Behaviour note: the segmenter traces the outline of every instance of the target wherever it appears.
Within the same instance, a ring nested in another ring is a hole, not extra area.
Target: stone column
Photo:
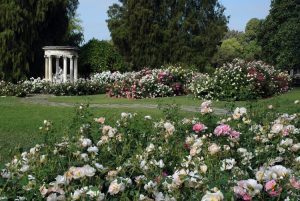
[[[293,76],[294,74],[294,69],[291,69],[290,72],[290,76]]]
[[[48,63],[49,65],[48,61],[49,63],[48,58],[45,54],[44,58],[45,56],[45,80],[48,80],[49,73],[48,68]]]
[[[75,83],[78,79],[78,58],[76,55],[74,58],[74,81]]]
[[[74,82],[74,70],[73,57],[70,57],[70,81],[73,82]]]
[[[63,56],[63,82],[67,82],[67,57],[65,56]]]
[[[49,62],[48,71],[49,71],[48,75],[49,77],[48,78],[51,83],[53,80],[52,65],[52,57],[50,54],[49,58]]]
[[[59,58],[61,57],[57,56],[56,57],[56,69],[55,73],[57,74],[59,71]]]

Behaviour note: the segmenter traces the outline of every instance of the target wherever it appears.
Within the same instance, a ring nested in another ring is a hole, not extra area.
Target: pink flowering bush
[[[174,96],[183,95],[187,93],[187,84],[189,83],[192,73],[191,71],[180,68],[182,67],[178,67],[168,66],[170,67],[160,69],[156,69],[152,70],[146,69],[136,72],[125,73],[122,79],[116,81],[112,83],[108,86],[108,90],[107,94],[111,97],[118,97],[133,98],[137,99],[142,98],[152,98],[159,97]]]
[[[59,140],[52,138],[55,127],[51,121],[44,121],[40,131],[45,138],[44,143],[36,145],[28,150],[16,153],[12,160],[5,164],[0,177],[0,192],[2,200],[142,200],[146,201],[179,200],[224,201],[230,200],[247,201],[298,200],[300,193],[300,137],[300,114],[275,114],[272,110],[259,116],[249,108],[240,107],[235,109],[232,114],[224,116],[215,116],[210,102],[205,102],[201,107],[198,114],[191,118],[178,118],[179,114],[172,111],[166,111],[166,117],[158,118],[123,112],[114,122],[103,117],[93,116],[85,105],[81,105],[77,108],[74,122],[63,132],[64,136]]]
[[[269,97],[278,94],[283,93],[289,90],[291,80],[288,74],[275,69],[275,68],[260,61],[247,62],[243,60],[236,59],[229,63],[225,64],[221,67],[216,69],[214,73],[210,76],[206,75],[194,75],[190,88],[195,97],[208,99],[229,100],[245,100]]]

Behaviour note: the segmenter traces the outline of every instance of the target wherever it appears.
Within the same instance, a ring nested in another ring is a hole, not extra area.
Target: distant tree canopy
[[[256,18],[253,18],[248,21],[244,32],[241,32],[233,30],[228,31],[225,36],[222,42],[212,60],[212,62],[215,66],[219,66],[226,62],[230,62],[236,58],[241,58],[248,61],[261,59],[261,47],[258,43],[258,34],[261,28],[263,19],[262,21]]]
[[[224,14],[224,7],[216,0],[155,0],[151,1],[145,0],[119,0],[121,4],[115,4],[110,7],[108,11],[109,20],[107,20],[109,29],[114,43],[126,60],[129,63],[136,69],[144,67],[158,67],[166,63],[179,63],[198,66],[199,68],[203,67],[208,63],[215,52],[217,47],[227,30],[227,18]]]
[[[70,22],[75,18],[75,14],[78,4],[78,0],[45,0],[41,1],[33,0],[0,0],[0,79],[15,81],[19,80],[28,76],[39,76],[43,70],[43,53],[41,48],[46,45],[75,45],[82,41],[82,33],[81,35],[71,27]],[[72,36],[76,38],[75,43],[71,43]]]
[[[116,48],[112,44],[107,41],[101,41],[94,39],[93,39],[81,47],[80,51],[79,64],[81,68],[80,68],[82,72],[80,73],[87,76],[91,73],[95,73],[105,71],[125,71],[124,66],[125,66],[123,58],[118,52]],[[130,69],[125,69],[128,70]]]
[[[262,47],[262,51],[264,60],[279,67],[283,69],[289,69],[293,68],[300,67],[300,0],[272,0],[270,12],[263,23],[261,31],[259,35],[260,40],[259,41]]]

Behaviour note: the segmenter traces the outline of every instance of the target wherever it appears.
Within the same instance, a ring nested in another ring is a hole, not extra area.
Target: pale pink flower
[[[252,200],[252,198],[259,194],[262,189],[263,188],[261,184],[259,184],[256,180],[252,179],[247,179],[249,180],[242,180],[237,182],[237,186],[234,187],[234,192],[237,197],[241,198],[246,201]]]
[[[214,131],[214,134],[218,136],[225,135],[229,135],[231,131],[231,129],[229,125],[223,124],[218,126],[217,126]]]
[[[198,123],[193,126],[193,131],[196,131],[194,132],[198,133],[208,128],[203,124],[201,123]]]
[[[298,190],[300,190],[300,181],[297,181],[294,177],[290,179],[290,183],[292,187]]]
[[[212,102],[210,101],[206,101],[202,103],[200,109],[201,114],[205,114],[210,113],[212,112],[212,108],[210,107]]]
[[[234,130],[230,132],[229,136],[234,139],[238,139],[240,136],[240,132],[234,131]]]
[[[100,124],[104,124],[105,120],[105,118],[103,117],[99,117],[101,118],[95,118],[94,121]]]
[[[214,143],[208,147],[208,150],[211,155],[213,155],[219,152],[221,148],[219,148],[221,147]]]
[[[242,196],[243,200],[247,201],[252,200],[252,197],[246,193]]]
[[[276,197],[281,193],[282,189],[282,188],[277,186],[276,180],[272,180],[268,181],[265,185],[265,189],[271,197]]]

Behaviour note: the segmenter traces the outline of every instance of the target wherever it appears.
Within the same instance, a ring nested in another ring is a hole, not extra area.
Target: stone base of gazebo
[[[45,79],[51,82],[65,82],[69,81],[72,82],[76,82],[78,78],[78,48],[74,47],[66,46],[46,46],[42,48],[45,52]],[[61,69],[59,65],[60,59],[61,58],[63,58],[63,69]],[[55,74],[53,70],[53,61],[54,57],[55,59]],[[68,72],[68,59],[69,61],[69,75]]]

